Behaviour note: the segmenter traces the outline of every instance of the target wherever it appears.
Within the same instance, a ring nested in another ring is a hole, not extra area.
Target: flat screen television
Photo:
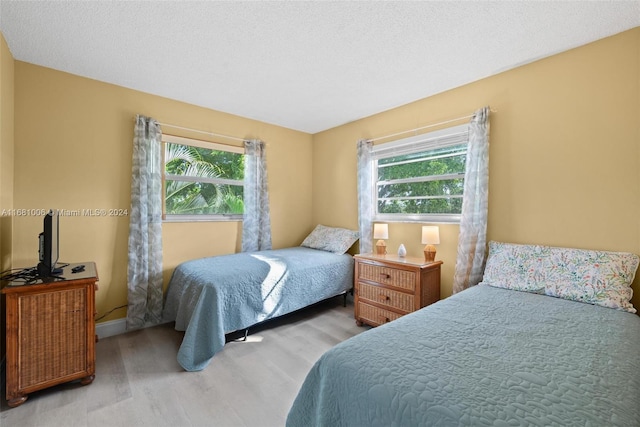
[[[37,268],[39,276],[44,278],[53,277],[62,273],[62,269],[56,267],[59,255],[59,217],[57,211],[51,210],[44,216],[43,225],[43,231],[39,235],[39,262]]]

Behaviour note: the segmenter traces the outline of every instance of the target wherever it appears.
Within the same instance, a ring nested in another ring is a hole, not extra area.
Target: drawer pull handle
[[[389,301],[390,299],[390,297],[386,295],[382,294],[379,295],[381,300],[385,301]]]
[[[380,274],[384,279],[388,279],[391,278],[391,275],[390,275],[386,273],[380,273]]]

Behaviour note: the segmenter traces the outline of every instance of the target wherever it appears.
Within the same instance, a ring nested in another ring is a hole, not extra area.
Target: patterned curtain
[[[360,253],[373,253],[372,236],[373,218],[374,214],[373,205],[373,196],[372,192],[373,184],[371,153],[373,146],[373,142],[368,140],[360,140],[357,144],[357,176],[359,223],[359,231],[360,235],[359,248]]]
[[[244,199],[244,212],[242,242],[242,252],[272,249],[271,239],[270,214],[268,193],[266,159],[266,147],[264,142],[259,140],[245,141]]]
[[[462,213],[453,286],[453,294],[475,285],[482,280],[483,268],[486,253],[486,234],[488,210],[489,120],[490,107],[484,107],[476,111],[469,125],[469,137],[463,197]]]
[[[160,323],[161,318],[163,294],[162,289],[162,192],[161,177],[162,173],[161,144],[161,128],[154,119],[138,115],[136,120],[133,143],[133,149],[130,224],[128,246],[128,296],[127,329],[141,328],[148,324]]]

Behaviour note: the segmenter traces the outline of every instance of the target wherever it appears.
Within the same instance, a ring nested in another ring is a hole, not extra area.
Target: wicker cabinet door
[[[18,338],[20,345],[18,360],[18,388],[23,390],[42,385],[53,380],[62,380],[87,372],[87,286],[50,292],[22,295],[18,296]]]

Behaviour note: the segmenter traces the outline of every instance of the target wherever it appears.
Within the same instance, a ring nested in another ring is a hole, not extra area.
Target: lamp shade
[[[388,224],[383,224],[378,223],[374,224],[374,231],[373,238],[376,239],[388,239]]]
[[[422,244],[429,244],[431,245],[440,244],[439,230],[439,226],[422,226]]]

